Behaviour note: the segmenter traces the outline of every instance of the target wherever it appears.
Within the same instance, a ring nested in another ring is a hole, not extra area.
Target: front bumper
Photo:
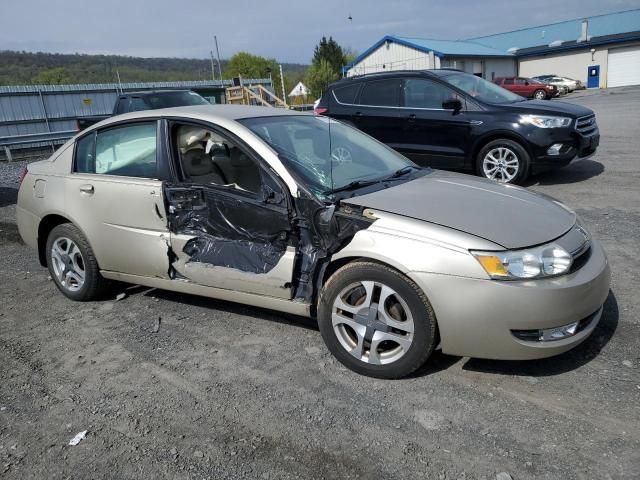
[[[585,158],[594,154],[599,146],[600,137],[599,130],[596,129],[593,133],[587,136],[578,134],[577,132],[569,130],[568,133],[560,132],[554,132],[543,140],[538,138],[530,138],[533,153],[532,162],[532,166],[534,173],[539,171],[566,166],[574,160],[578,158]],[[563,146],[558,155],[548,155],[548,148],[555,144],[562,144]]]
[[[514,360],[545,358],[565,352],[585,340],[595,328],[600,318],[600,310],[608,296],[610,281],[610,268],[605,254],[600,244],[592,239],[592,252],[585,264],[573,273],[549,279],[521,281],[501,281],[476,279],[421,272],[410,272],[409,276],[424,290],[432,305],[437,319],[443,353],[480,358]],[[550,329],[562,326],[582,320],[582,329],[572,336],[560,340],[546,341],[525,341],[514,335],[513,331]]]

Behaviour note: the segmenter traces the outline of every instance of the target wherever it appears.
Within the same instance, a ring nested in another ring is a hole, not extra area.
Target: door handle
[[[409,123],[410,122],[414,122],[416,119],[416,115],[414,114],[410,114],[408,118]]]
[[[94,186],[90,184],[82,184],[79,189],[82,193],[89,194],[93,194],[94,192]]]
[[[354,116],[358,117],[362,117],[362,113],[360,111],[356,111],[358,112],[355,112]]]

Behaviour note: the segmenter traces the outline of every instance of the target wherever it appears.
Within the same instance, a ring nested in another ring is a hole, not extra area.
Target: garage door
[[[615,87],[640,84],[640,46],[629,47],[609,50],[608,59],[608,72],[607,87]]]

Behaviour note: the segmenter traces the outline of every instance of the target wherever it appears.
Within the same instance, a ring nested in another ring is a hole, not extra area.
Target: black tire
[[[390,379],[405,377],[424,365],[436,346],[437,338],[437,328],[435,314],[424,292],[411,280],[396,270],[374,262],[357,261],[343,266],[330,277],[321,291],[318,308],[318,322],[321,334],[330,352],[346,367],[360,374],[377,378]],[[337,296],[350,285],[362,281],[371,281],[386,285],[400,295],[410,311],[413,321],[413,336],[410,346],[401,357],[391,363],[380,365],[370,364],[350,354],[340,342],[332,322],[333,305]]]
[[[481,177],[492,179],[487,175],[484,170],[483,163],[486,155],[493,150],[502,147],[506,148],[513,152],[517,158],[518,162],[518,170],[516,175],[511,180],[501,183],[522,184],[528,178],[530,171],[530,158],[528,153],[522,145],[515,141],[508,139],[496,139],[486,144],[478,153],[476,160],[476,174]]]
[[[545,90],[541,89],[539,89],[534,92],[533,97],[535,99],[541,100],[548,99],[548,96]]]
[[[47,239],[46,246],[46,258],[49,271],[54,282],[60,291],[67,297],[76,301],[87,301],[98,299],[107,289],[110,283],[101,276],[99,266],[92,250],[88,242],[80,230],[72,224],[66,223],[57,226],[51,230]],[[52,248],[55,241],[62,238],[66,238],[74,242],[80,252],[82,263],[84,270],[84,282],[81,287],[73,292],[63,285],[54,268],[52,261]]]

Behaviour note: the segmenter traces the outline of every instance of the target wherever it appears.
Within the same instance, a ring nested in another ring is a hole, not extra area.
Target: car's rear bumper
[[[412,272],[408,275],[425,291],[434,309],[441,338],[443,353],[480,358],[516,360],[542,358],[560,354],[576,346],[588,337],[599,321],[602,307],[608,295],[610,282],[610,271],[606,255],[598,242],[593,241],[591,255],[587,262],[575,272],[550,279],[523,281],[502,281],[475,279],[420,272]],[[517,336],[517,332],[555,329],[576,322],[581,322],[575,334],[562,339],[549,341],[523,340]]]
[[[32,248],[37,248],[38,226],[39,226],[40,218],[32,213],[17,205],[16,208],[16,221],[20,235],[25,243]]]

